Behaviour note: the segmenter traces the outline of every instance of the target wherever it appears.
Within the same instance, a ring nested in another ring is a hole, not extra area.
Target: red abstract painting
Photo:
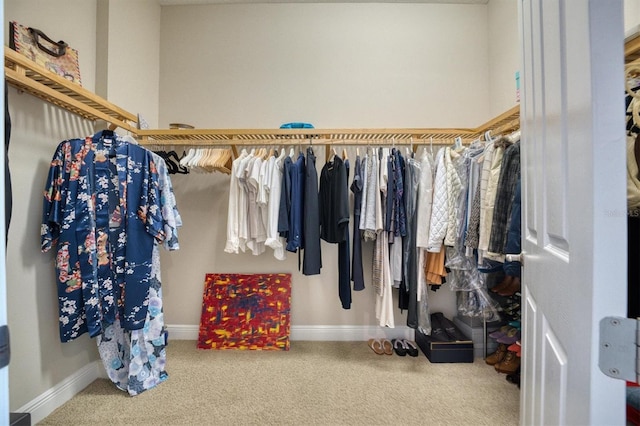
[[[291,274],[206,274],[201,318],[199,331],[198,348],[205,349],[276,350],[289,350]]]

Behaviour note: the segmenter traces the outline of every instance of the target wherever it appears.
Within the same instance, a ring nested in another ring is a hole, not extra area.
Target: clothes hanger
[[[195,149],[193,148],[189,148],[188,153],[180,160],[180,164],[184,167],[189,167],[189,163],[195,154]]]
[[[487,130],[484,134],[484,138],[488,145],[489,144],[494,142],[493,136],[492,138],[491,134],[491,130]]]
[[[460,151],[463,147],[463,143],[462,138],[458,136],[454,140],[454,144],[453,149],[456,151]]]
[[[189,174],[189,169],[180,164],[180,158],[175,150],[172,150],[166,153],[165,161],[167,165],[171,164],[174,169],[174,174]]]

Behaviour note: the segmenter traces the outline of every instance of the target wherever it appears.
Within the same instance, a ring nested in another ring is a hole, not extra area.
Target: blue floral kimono
[[[98,345],[106,341],[116,342],[134,358],[139,351],[133,347],[132,332],[136,337],[136,342],[155,341],[154,353],[164,352],[165,338],[159,276],[159,260],[153,261],[157,256],[157,244],[164,242],[167,248],[177,248],[176,228],[180,220],[173,195],[167,176],[160,177],[153,153],[137,145],[127,143],[107,130],[90,137],[65,141],[59,145],[54,155],[45,187],[41,233],[42,252],[57,247],[56,270],[59,301],[61,342],[71,341],[87,331],[93,337],[99,336]],[[150,339],[146,334],[150,327],[150,321],[154,321],[154,330],[159,327],[161,331]],[[151,387],[137,385],[133,395]],[[164,211],[174,213],[172,217],[165,220]],[[156,376],[167,377],[163,369]],[[114,328],[121,329],[120,334],[112,332]],[[121,382],[113,380],[120,387]]]

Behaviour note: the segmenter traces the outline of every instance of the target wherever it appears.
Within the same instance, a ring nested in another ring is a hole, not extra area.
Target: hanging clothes
[[[420,178],[420,182],[418,188],[417,222],[416,237],[416,247],[427,249],[428,245],[429,233],[433,200],[433,182],[434,178],[433,174],[434,160],[431,154],[425,150],[422,155],[420,167],[421,171]]]
[[[361,214],[360,230],[363,231],[364,241],[375,241],[378,230],[382,228],[380,221],[381,208],[379,192],[379,170],[378,166],[379,162],[377,149],[372,149],[372,153],[367,153],[365,171],[366,171],[363,189],[363,198],[362,202],[363,210]]]
[[[493,214],[504,153],[505,149],[509,147],[511,143],[508,139],[504,137],[493,143],[493,149],[486,148],[481,178],[483,182],[480,186],[484,192],[481,199],[480,214],[479,236],[478,251],[478,265],[484,265],[484,255],[488,250],[489,243],[493,221]]]
[[[505,252],[504,248],[506,243],[508,229],[511,209],[518,180],[520,176],[520,143],[518,141],[505,150],[496,196],[494,210],[491,233],[488,247],[488,251],[502,257]]]
[[[438,253],[442,248],[448,225],[448,209],[449,197],[447,189],[447,172],[445,164],[445,154],[446,148],[442,148],[437,152],[436,159],[436,164],[435,179],[433,191],[433,199],[429,235],[428,246],[427,251],[434,253]]]
[[[343,309],[350,309],[352,300],[350,281],[351,272],[350,271],[350,244],[349,221],[344,226],[344,240],[338,243],[338,261],[339,283],[339,297],[342,303]],[[350,168],[349,159],[344,159],[343,161],[346,177],[343,188],[345,191],[346,196],[344,197],[347,205],[347,218],[348,216],[348,181]]]
[[[514,193],[513,203],[511,208],[509,225],[505,247],[505,254],[521,254],[521,179],[519,176]],[[521,277],[521,262],[517,261],[505,261],[503,268],[506,276]]]
[[[427,252],[433,195],[433,182],[434,178],[433,174],[434,160],[431,152],[423,151],[420,166],[420,181],[418,187],[418,196],[416,216],[416,245],[418,249],[418,273],[417,277],[418,287],[417,293],[418,311],[418,329],[424,334],[430,335],[431,331],[430,313],[428,299],[428,281],[426,273],[427,256]]]
[[[320,237],[325,241],[331,243],[343,243],[348,237],[349,209],[348,190],[346,165],[340,157],[334,156],[332,161],[325,163],[320,176],[319,203],[322,207],[320,211]],[[350,309],[351,305],[350,276],[348,267],[350,254],[346,251],[346,270],[344,259],[340,256],[338,263],[339,268],[338,273],[339,295],[343,309]],[[345,253],[338,253],[344,257]]]
[[[127,386],[119,386],[134,395],[152,387],[166,378],[163,361],[166,338],[162,313],[157,244],[162,243],[170,249],[178,249],[177,228],[181,223],[164,161],[142,147],[127,143],[107,130],[90,137],[61,142],[54,154],[46,183],[41,230],[42,250],[57,249],[56,270],[60,308],[60,337],[63,342],[73,340],[86,332],[97,339],[99,347],[107,340],[123,351],[123,356],[136,366],[141,362],[140,346],[155,345],[153,363],[143,362],[156,379],[129,385],[131,378],[140,372],[118,367],[118,378],[111,377],[117,384],[127,381]],[[117,366],[103,357],[107,371]],[[124,330],[121,335],[113,329]],[[138,378],[147,377],[145,372]]]
[[[267,178],[269,182],[265,189],[269,193],[268,202],[267,238],[264,244],[273,249],[275,258],[279,260],[286,260],[285,240],[278,232],[278,224],[280,209],[282,198],[282,185],[284,172],[283,172],[285,156],[284,149],[279,156],[274,159],[273,166],[270,174]]]
[[[449,202],[447,212],[448,217],[447,222],[447,228],[444,240],[445,246],[454,246],[457,235],[457,219],[460,209],[458,201],[463,186],[459,172],[458,165],[460,159],[460,155],[456,150],[446,147],[444,157],[446,172],[446,181]]]
[[[374,262],[374,285],[376,289],[376,303],[375,312],[380,326],[393,328],[395,325],[392,288],[393,288],[393,278],[391,272],[389,247],[390,243],[390,233],[384,230],[386,207],[384,203],[387,199],[389,190],[388,183],[388,167],[384,167],[388,163],[389,149],[380,149],[373,152],[374,160],[374,165],[380,165],[375,172],[373,178],[377,188],[374,206],[375,210],[375,221],[376,233],[373,264]]]
[[[302,273],[305,275],[315,275],[319,274],[322,266],[320,236],[320,212],[318,188],[318,179],[316,167],[316,158],[312,148],[308,146],[307,151],[305,175],[304,204],[304,221],[303,225],[304,235],[304,255]]]
[[[149,289],[147,314],[144,328],[137,330],[127,330],[122,328],[119,319],[105,328],[104,332],[97,337],[98,350],[107,375],[118,388],[134,396],[154,387],[168,378],[168,374],[165,369],[166,363],[167,332],[164,323],[161,282],[160,255],[157,243],[153,249],[151,274],[153,282]],[[158,171],[163,223],[167,237],[164,242],[165,250],[179,250],[177,230],[182,225],[168,171],[163,160],[154,156]]]
[[[291,156],[285,156],[283,163],[283,170],[281,186],[281,198],[279,207],[278,228],[279,235],[285,239],[285,247],[286,249],[286,243],[289,239],[291,210],[292,203],[291,176],[291,168],[293,164]]]
[[[396,288],[404,288],[403,283],[403,239],[407,234],[407,226],[405,200],[405,161],[400,152],[394,148],[389,154],[388,148],[385,152],[389,160],[384,163],[388,165],[387,170],[387,192],[386,199],[388,203],[386,211],[388,216],[385,218],[388,226],[385,230],[389,231],[390,251],[390,272],[393,279],[393,286]],[[399,292],[398,304],[400,309],[407,309],[406,291]]]
[[[304,223],[304,204],[305,176],[306,174],[304,153],[300,152],[296,161],[292,163],[291,167],[289,171],[290,175],[291,189],[291,207],[289,219],[289,229],[286,250],[292,252],[304,249],[304,239],[303,235]]]
[[[241,218],[240,191],[241,191],[239,179],[239,170],[243,161],[248,155],[247,151],[243,149],[239,157],[233,160],[230,178],[229,191],[228,217],[227,224],[227,239],[224,251],[228,253],[239,253],[240,247],[240,242],[239,231]]]
[[[354,218],[353,235],[353,245],[351,271],[351,278],[353,282],[353,291],[359,291],[364,290],[365,286],[364,279],[362,259],[362,242],[361,233],[359,227],[362,206],[363,174],[363,166],[359,155],[357,155],[354,170],[354,177],[350,189],[353,193],[354,205],[353,214]]]
[[[261,182],[261,170],[263,173],[263,159],[256,155],[249,163],[245,174],[246,178],[247,195],[249,208],[247,217],[248,221],[249,237],[247,241],[247,246],[251,251],[253,255],[259,255],[265,252],[266,231],[262,217],[262,210],[259,204],[259,197]]]
[[[4,99],[5,107],[5,233],[5,244],[7,243],[12,211],[12,189],[8,155],[9,149],[11,130],[11,121],[8,102],[8,86],[5,79],[5,95]]]
[[[421,176],[420,162],[412,158],[407,158],[405,165],[404,192],[406,195],[405,200],[406,222],[406,235],[403,241],[403,266],[404,272],[403,276],[408,300],[407,326],[414,329],[418,327],[418,281],[417,277],[418,267],[416,238],[417,224],[416,215],[418,196],[418,187]]]

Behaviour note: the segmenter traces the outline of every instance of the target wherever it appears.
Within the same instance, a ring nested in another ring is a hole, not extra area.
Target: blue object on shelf
[[[281,129],[313,129],[314,127],[313,125],[308,123],[293,122],[291,123],[287,123],[280,126]]]

